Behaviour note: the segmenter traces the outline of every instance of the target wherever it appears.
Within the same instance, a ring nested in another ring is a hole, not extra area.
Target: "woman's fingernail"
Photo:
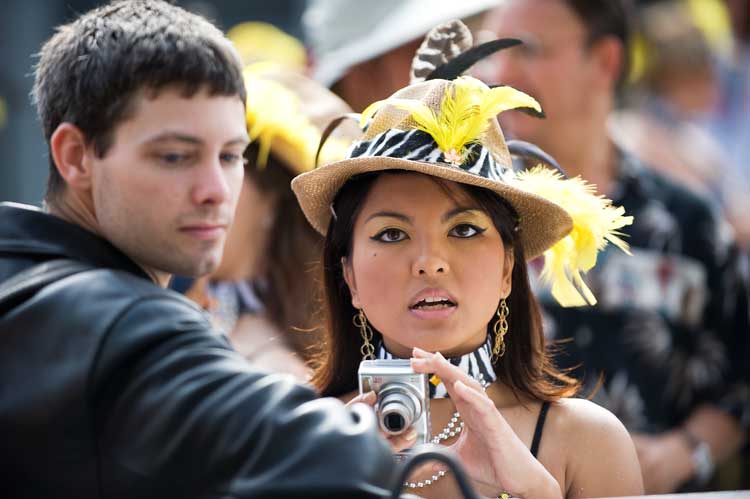
[[[415,428],[411,428],[407,433],[405,436],[405,438],[409,441],[415,440],[417,436],[417,432]]]

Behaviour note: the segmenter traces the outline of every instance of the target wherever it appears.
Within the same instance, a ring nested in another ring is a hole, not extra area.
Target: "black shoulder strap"
[[[546,417],[550,404],[550,403],[546,401],[542,403],[541,409],[539,414],[531,447],[530,451],[535,458],[537,457],[544,425]]]
[[[0,284],[0,317],[7,310],[22,302],[31,295],[47,285],[69,276],[92,268],[91,266],[72,259],[58,259],[44,262],[31,267]]]

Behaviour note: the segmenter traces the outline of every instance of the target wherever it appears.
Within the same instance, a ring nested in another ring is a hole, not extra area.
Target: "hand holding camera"
[[[480,384],[463,371],[449,362],[439,353],[430,353],[414,347],[411,363],[414,372],[435,374],[440,377],[465,424],[459,438],[449,448],[456,452],[481,494],[492,495],[499,489],[513,492],[522,496],[561,497],[561,492],[555,480],[531,454],[529,450],[516,434]],[[539,476],[546,476],[549,480],[538,480]]]

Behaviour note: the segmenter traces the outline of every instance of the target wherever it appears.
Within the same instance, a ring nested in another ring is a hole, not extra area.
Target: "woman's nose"
[[[437,252],[432,248],[426,248],[415,260],[413,266],[413,275],[418,276],[438,276],[442,274],[446,274],[450,271],[450,267],[447,261]]]

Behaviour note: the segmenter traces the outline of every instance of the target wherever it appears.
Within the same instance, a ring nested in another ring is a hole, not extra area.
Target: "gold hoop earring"
[[[371,342],[373,335],[372,330],[362,309],[358,309],[358,313],[353,318],[353,323],[360,331],[361,336],[363,340],[363,344],[360,348],[360,352],[362,355],[362,360],[375,360],[375,348]]]
[[[500,304],[496,313],[498,317],[493,326],[493,331],[495,335],[491,359],[493,363],[497,362],[505,353],[506,347],[504,340],[504,336],[508,333],[508,325],[507,318],[509,314],[509,310],[506,303],[506,299],[504,298],[500,300]]]

